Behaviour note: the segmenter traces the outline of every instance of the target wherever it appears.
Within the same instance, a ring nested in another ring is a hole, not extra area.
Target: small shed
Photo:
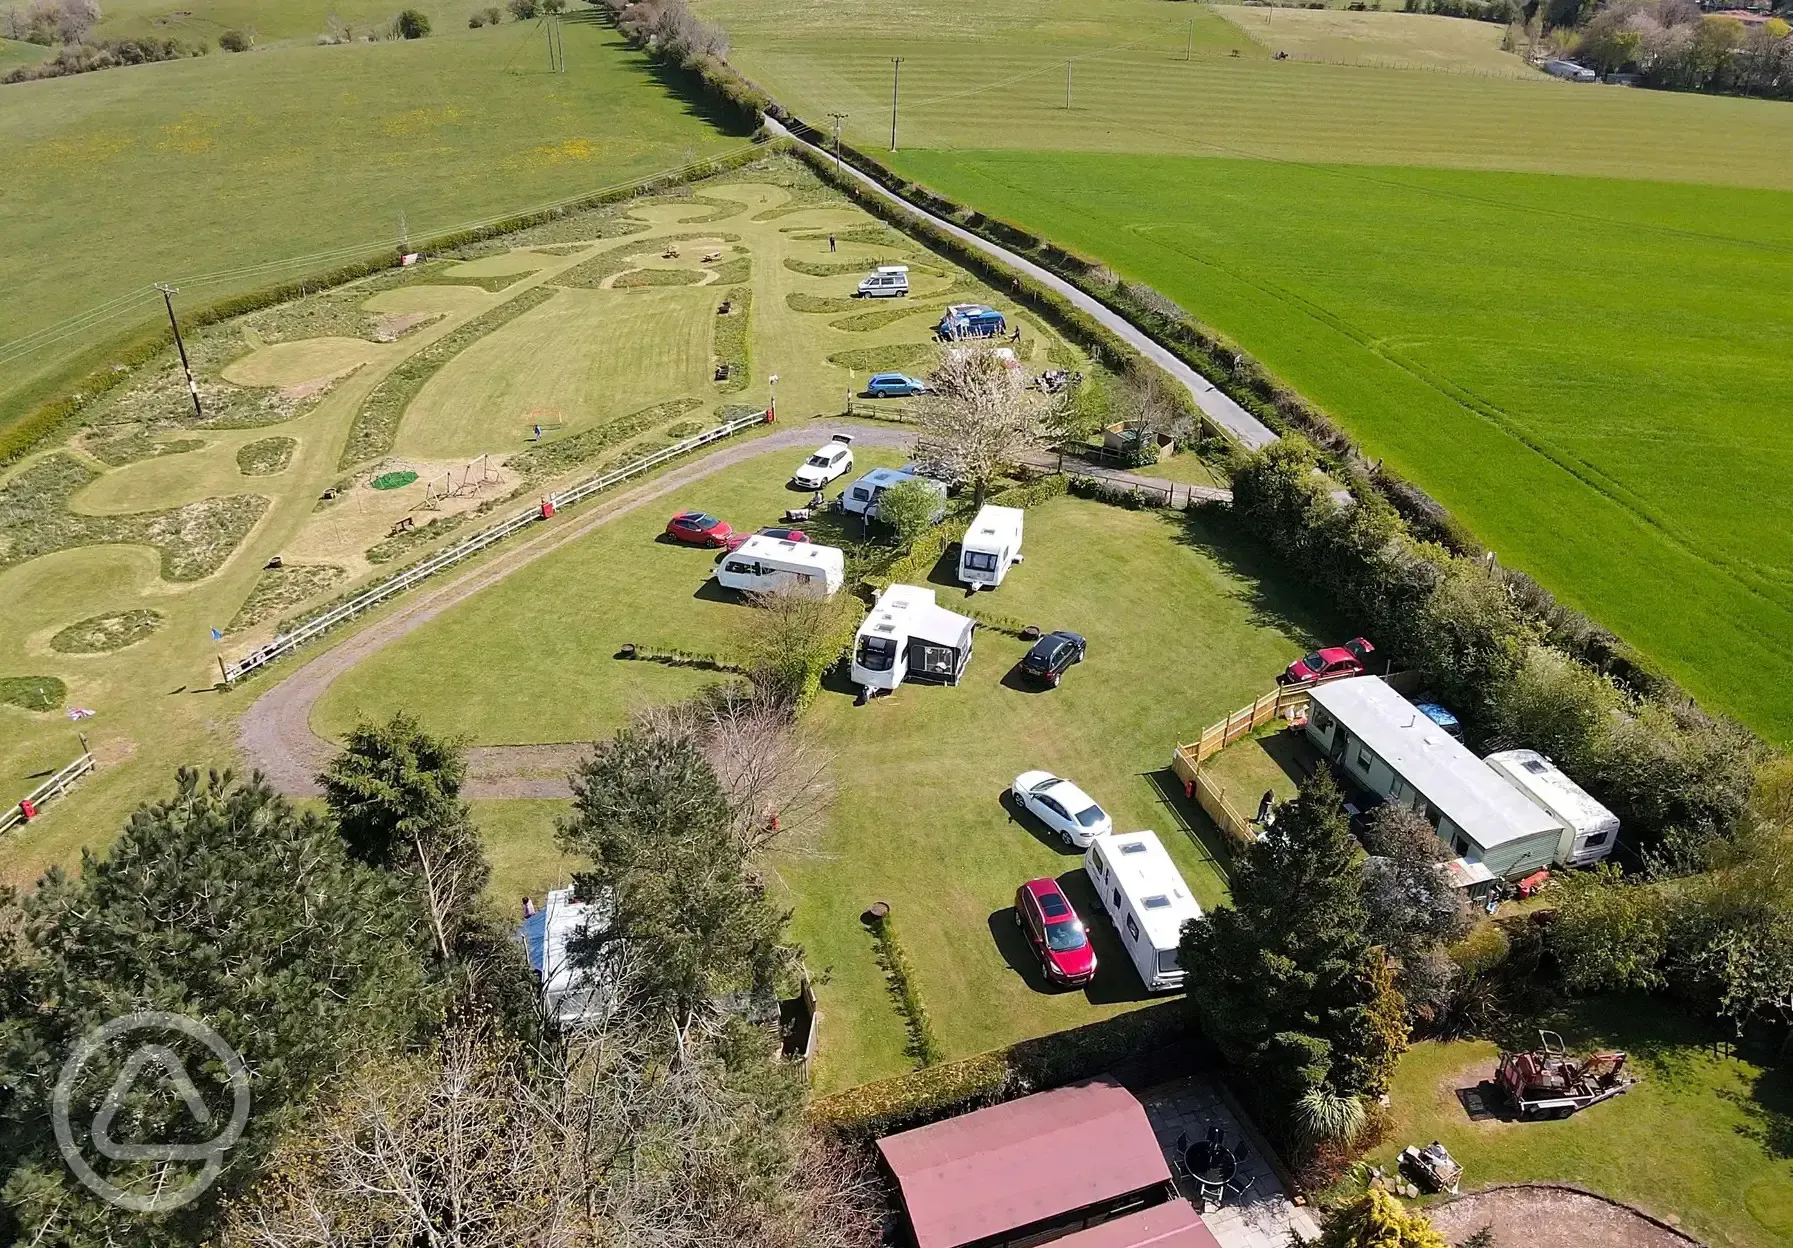
[[[1483,864],[1496,876],[1514,880],[1553,863],[1563,825],[1378,677],[1358,676],[1312,687],[1307,735],[1356,785],[1389,802],[1408,806],[1431,821],[1444,845],[1453,853]]]
[[[1187,1234],[1186,1220],[1167,1213],[1147,1221],[1131,1220],[1168,1202],[1175,1194],[1170,1171],[1140,1101],[1115,1080],[1102,1077],[1000,1104],[878,1140],[878,1150],[899,1187],[913,1248],[1007,1248],[1055,1240],[1082,1248],[1127,1248],[1164,1242],[1190,1248],[1210,1248],[1212,1239],[1153,1240],[1146,1232]]]

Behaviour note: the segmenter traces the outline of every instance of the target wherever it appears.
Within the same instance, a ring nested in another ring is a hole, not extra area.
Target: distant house
[[[1014,1248],[1051,1243],[1062,1248],[1219,1248],[1218,1242],[1189,1203],[1179,1196],[1142,1104],[1118,1082],[1104,1077],[1029,1096],[881,1139],[877,1148],[900,1190],[910,1248]]]
[[[1550,865],[1556,858],[1565,826],[1378,677],[1361,676],[1314,686],[1306,734],[1354,783],[1387,802],[1408,806],[1428,819],[1449,851],[1484,866],[1496,876],[1513,880]]]

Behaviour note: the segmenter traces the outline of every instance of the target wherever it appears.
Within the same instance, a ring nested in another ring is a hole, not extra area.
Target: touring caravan
[[[1022,559],[1023,509],[987,504],[978,511],[961,542],[958,570],[958,579],[972,589],[993,588],[1000,585],[1010,567]]]
[[[1484,762],[1563,825],[1554,861],[1559,864],[1578,867],[1589,865],[1608,857],[1617,841],[1620,819],[1561,771],[1550,759],[1533,750],[1521,749],[1490,754]]]
[[[945,517],[946,486],[908,469],[876,468],[856,479],[841,496],[842,511],[869,519],[879,518],[877,507],[879,497],[884,491],[911,480],[921,479],[937,490],[940,497],[940,505],[934,518],[937,522]]]
[[[900,297],[909,295],[908,265],[879,265],[875,271],[860,282],[857,289],[858,296],[867,298],[890,297]]]
[[[525,919],[520,932],[531,964],[537,976],[545,1009],[564,1027],[603,1020],[614,1005],[614,983],[605,965],[575,966],[569,955],[569,944],[584,933],[589,925],[603,925],[609,913],[607,905],[576,900],[573,888],[550,889],[541,908]]]
[[[715,579],[722,587],[748,593],[793,593],[823,598],[832,596],[844,584],[844,555],[840,549],[814,543],[790,541],[756,534],[735,550],[725,555],[714,573]]]
[[[1124,833],[1109,832],[1094,838],[1084,856],[1085,870],[1148,991],[1167,991],[1182,987],[1186,975],[1177,958],[1183,924],[1203,914],[1163,845],[1151,830]]]
[[[937,606],[933,589],[893,583],[882,593],[855,635],[851,664],[851,679],[869,694],[892,691],[905,680],[957,684],[971,656],[976,621]]]

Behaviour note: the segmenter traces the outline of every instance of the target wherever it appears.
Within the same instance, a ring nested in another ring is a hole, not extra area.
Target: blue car
[[[987,305],[975,304],[958,304],[950,306],[935,328],[936,336],[945,342],[971,338],[989,338],[1006,332],[1007,324],[1003,315]]]
[[[928,387],[924,381],[904,374],[891,372],[873,375],[868,381],[865,393],[870,397],[906,397],[925,393]]]

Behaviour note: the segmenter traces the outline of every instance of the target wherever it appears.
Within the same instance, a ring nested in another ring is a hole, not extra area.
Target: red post
[[[540,505],[540,510],[541,518],[545,520],[551,518],[555,515],[555,506],[551,499],[543,498]]]
[[[25,798],[20,800],[19,807],[24,820],[28,822],[36,817],[39,809],[31,799]]]

